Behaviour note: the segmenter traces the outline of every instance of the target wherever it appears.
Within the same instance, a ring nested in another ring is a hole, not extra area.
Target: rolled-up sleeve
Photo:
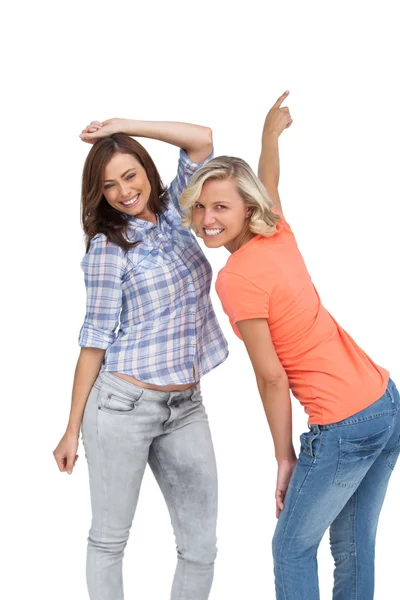
[[[118,246],[109,242],[102,233],[92,238],[89,250],[82,260],[81,267],[85,274],[86,296],[86,316],[79,335],[79,346],[106,349],[113,343],[116,337],[116,331],[119,325],[120,315],[122,304],[122,283],[126,268],[126,261],[123,250]]]
[[[212,159],[214,155],[213,152],[203,161],[200,163],[196,163],[192,162],[186,152],[182,148],[180,150],[177,173],[175,178],[171,183],[168,189],[168,194],[171,201],[177,210],[181,213],[179,202],[179,198],[181,194],[190,181],[192,176],[199,168]]]

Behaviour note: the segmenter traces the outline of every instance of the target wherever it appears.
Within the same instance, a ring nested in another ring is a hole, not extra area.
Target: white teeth
[[[121,203],[125,205],[126,206],[128,206],[132,204],[137,201],[137,200],[139,196],[139,194],[137,194],[134,198],[128,201],[124,202]]]
[[[220,234],[225,229],[204,229],[207,235],[212,236],[214,236]]]

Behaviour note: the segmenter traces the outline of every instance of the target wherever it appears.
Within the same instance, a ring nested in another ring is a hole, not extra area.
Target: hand
[[[293,122],[290,113],[289,108],[280,106],[288,96],[290,92],[288,91],[281,95],[266,116],[263,132],[263,136],[274,133],[280,136],[284,129],[289,128]]]
[[[124,132],[124,125],[125,119],[113,118],[102,122],[97,121],[93,121],[81,132],[80,137],[82,141],[92,144],[96,142],[100,138],[109,136],[115,133]]]
[[[278,467],[277,482],[275,495],[276,505],[276,518],[279,518],[280,513],[284,508],[284,501],[289,484],[294,470],[297,463],[297,459],[296,458],[292,459],[284,459],[278,462]]]
[[[53,454],[58,466],[59,470],[71,474],[74,467],[79,457],[76,452],[77,452],[79,442],[77,434],[71,434],[67,431],[62,438],[56,449],[54,450]]]

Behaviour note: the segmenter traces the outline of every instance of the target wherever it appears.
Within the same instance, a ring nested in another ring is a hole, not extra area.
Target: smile
[[[207,237],[208,236],[213,237],[218,235],[224,231],[224,229],[223,228],[219,229],[209,229],[203,228],[204,231]]]
[[[140,193],[137,194],[137,195],[132,198],[128,200],[120,202],[125,206],[131,206],[137,204],[137,201],[138,203],[140,197]]]

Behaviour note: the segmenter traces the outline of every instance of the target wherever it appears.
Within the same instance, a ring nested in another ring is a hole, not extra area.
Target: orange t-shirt
[[[322,425],[337,422],[349,417],[370,405],[384,394],[388,383],[389,375],[388,371],[376,365],[340,326],[323,306],[302,258],[290,226],[279,212],[282,221],[277,224],[277,233],[270,237],[256,236],[230,256],[225,267],[218,274],[216,289],[223,307],[237,336],[241,339],[236,322],[253,318],[266,318],[276,352],[287,374],[292,393],[300,401],[309,417],[308,423]]]

